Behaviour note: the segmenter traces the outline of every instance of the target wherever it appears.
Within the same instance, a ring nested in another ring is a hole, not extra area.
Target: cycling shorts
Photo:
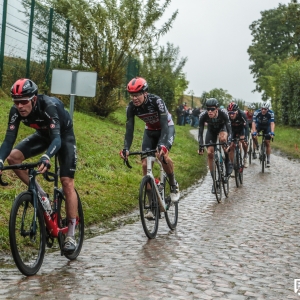
[[[223,124],[219,129],[215,130],[213,130],[208,128],[207,131],[205,139],[205,144],[216,143],[217,141],[218,136],[220,132],[227,132],[227,129],[225,124]]]
[[[159,140],[161,135],[161,130],[153,131],[155,130],[149,130],[145,129],[143,137],[142,147],[142,151],[154,149],[156,149],[158,145]],[[167,128],[169,128],[168,137],[167,141],[168,139],[167,145],[165,145],[170,152],[170,150],[171,148],[175,138],[175,126],[173,125],[171,125]],[[146,158],[142,156],[142,160],[144,158]]]
[[[245,136],[245,129],[244,127],[240,128],[241,127],[236,128],[232,127],[232,135],[233,139],[236,135],[243,136]]]
[[[74,133],[72,128],[70,128],[61,135],[61,147],[57,154],[60,167],[60,177],[65,177],[74,178],[75,173],[76,169],[77,158],[76,149],[76,141]],[[49,137],[44,136],[37,132],[25,138],[20,143],[16,145],[15,149],[20,150],[26,159],[36,156],[45,152],[48,148],[51,143],[51,141]]]
[[[256,123],[256,127],[257,133],[258,133],[262,131],[263,134],[266,134],[265,139],[266,140],[271,140],[271,135],[268,134],[272,131],[271,130],[270,125],[264,126],[260,126],[257,124]]]

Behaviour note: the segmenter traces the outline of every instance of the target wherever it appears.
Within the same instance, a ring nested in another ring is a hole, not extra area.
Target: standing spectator
[[[196,128],[196,126],[197,128],[199,124],[200,108],[196,107],[195,107],[192,112],[192,122],[191,126]]]

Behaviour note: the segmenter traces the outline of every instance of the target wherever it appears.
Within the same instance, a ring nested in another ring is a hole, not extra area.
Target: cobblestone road
[[[299,208],[299,163],[279,156],[271,155],[271,168],[262,174],[258,160],[254,161],[244,173],[244,185],[237,189],[232,178],[230,182],[230,196],[218,204],[211,192],[211,177],[207,176],[184,192],[180,204],[178,229],[174,232],[170,232],[164,219],[160,220],[159,232],[156,239],[148,240],[144,234],[140,222],[125,226],[119,229],[85,241],[82,253],[76,261],[69,262],[57,252],[46,255],[42,268],[37,275],[29,278],[20,275],[16,268],[0,270],[0,299],[30,299],[34,298],[53,299],[238,299],[300,299],[294,292],[294,279],[300,278],[298,262],[300,257],[299,223],[300,217]]]

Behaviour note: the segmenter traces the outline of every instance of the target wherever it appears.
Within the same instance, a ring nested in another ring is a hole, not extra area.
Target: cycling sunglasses
[[[30,98],[26,99],[19,99],[21,100],[17,99],[12,99],[14,103],[15,106],[18,106],[19,104],[23,105],[23,106],[28,104],[34,97],[35,95]]]
[[[229,111],[228,114],[231,115],[235,114],[237,111]]]
[[[207,111],[215,111],[217,109],[214,107],[207,107],[207,109],[206,107]]]
[[[130,93],[130,97],[133,98],[141,96],[143,93],[141,92],[137,93]]]

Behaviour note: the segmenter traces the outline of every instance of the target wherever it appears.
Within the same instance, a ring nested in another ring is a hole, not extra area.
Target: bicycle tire
[[[70,260],[75,260],[78,256],[80,254],[84,239],[84,212],[83,214],[82,204],[78,193],[76,189],[75,190],[75,191],[77,195],[78,203],[78,207],[76,219],[76,224],[78,220],[78,223],[75,228],[75,232],[76,248],[74,252],[70,253],[63,253],[64,256]],[[58,197],[58,224],[59,228],[63,228],[68,226],[67,221],[67,216],[65,206],[66,208],[65,201],[65,197],[63,197],[63,194],[59,194]],[[58,239],[59,241],[59,245],[63,244],[61,240],[60,239],[62,238],[64,242],[66,236],[59,235]]]
[[[238,188],[240,186],[239,169],[239,148],[236,147],[234,155],[234,169],[235,177],[236,187]]]
[[[241,186],[243,183],[243,172],[244,168],[243,161],[241,153],[241,151],[239,151],[239,178]]]
[[[262,173],[264,173],[265,167],[265,162],[266,158],[265,151],[265,146],[264,142],[262,142],[261,147],[261,159],[262,169]]]
[[[213,184],[214,186],[216,199],[218,202],[219,203],[221,202],[222,194],[221,180],[221,176],[219,162],[219,157],[216,157],[213,164]],[[219,190],[219,194],[218,192]]]
[[[33,228],[34,212],[33,196],[32,193],[26,191],[17,196],[12,206],[9,222],[9,236],[11,252],[16,265],[22,274],[29,276],[35,275],[39,270],[43,262],[45,253],[46,235],[43,213],[39,202],[37,203],[36,218],[36,234],[32,232]]]
[[[140,215],[143,228],[146,235],[149,239],[155,238],[158,230],[160,211],[155,190],[154,185],[155,184],[153,180],[150,176],[147,175],[143,177],[140,185],[139,196],[139,201]],[[150,191],[152,199],[148,199],[149,191]],[[151,211],[153,216],[152,218],[148,216]],[[148,189],[148,195],[146,194]]]
[[[170,189],[170,185],[168,180],[166,176],[164,176],[164,199],[166,204],[166,208],[165,217],[168,227],[172,230],[174,230],[176,228],[178,220],[178,202],[172,202],[171,199],[170,194],[171,190]]]
[[[224,161],[223,159],[222,166],[223,164],[222,169],[222,184],[225,197],[227,198],[229,194],[229,176],[226,176],[226,171]]]
[[[220,168],[222,183],[222,185],[225,197],[227,198],[229,194],[229,176],[226,176],[225,159],[226,158],[222,155],[222,153],[222,149],[220,144],[219,147],[220,157],[221,155],[223,156],[221,157],[220,158]],[[225,182],[226,181],[228,182]]]
[[[249,143],[249,149],[248,153],[249,159],[249,164],[251,164],[252,156],[252,146],[253,148],[252,143],[253,143],[252,138],[250,138]]]

